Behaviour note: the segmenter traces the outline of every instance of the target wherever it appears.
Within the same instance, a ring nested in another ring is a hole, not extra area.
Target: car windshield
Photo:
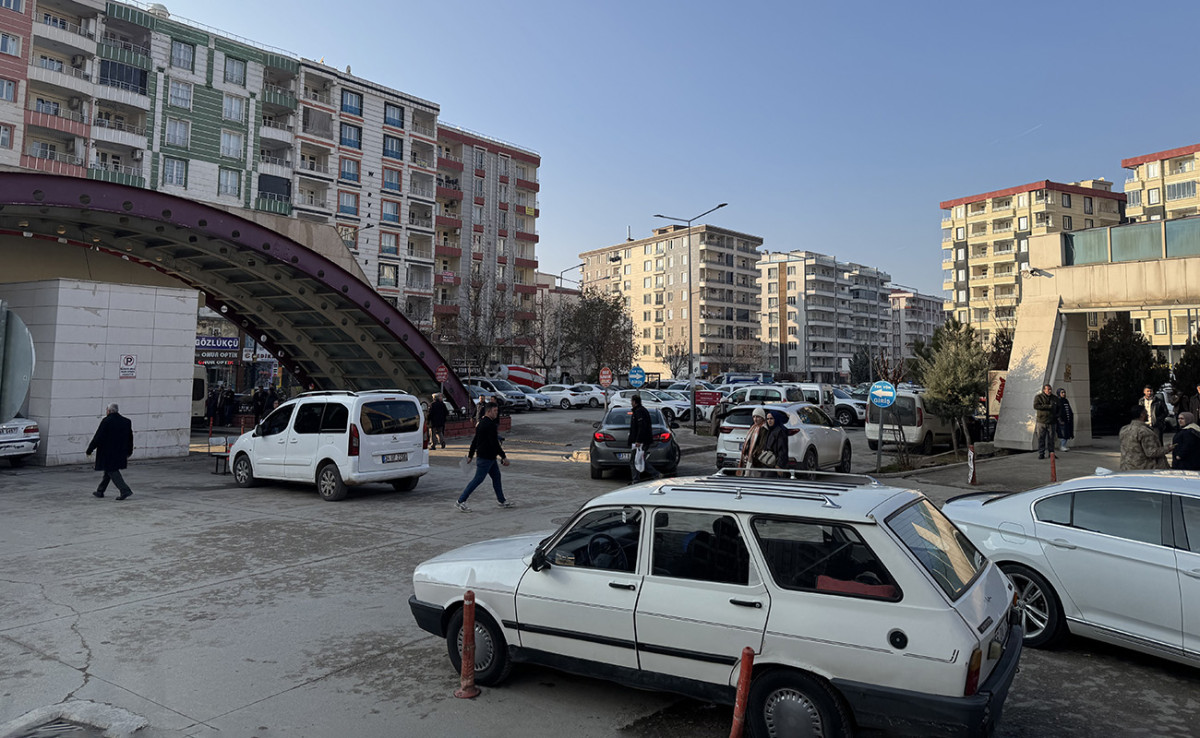
[[[606,428],[629,428],[632,410],[629,406],[611,409],[606,416],[602,424]],[[665,426],[666,424],[660,411],[656,408],[646,408],[649,413],[652,424]]]
[[[948,518],[927,500],[920,500],[895,513],[886,520],[887,524],[920,563],[930,574],[951,600],[957,600],[970,586],[987,564],[987,559]]]
[[[658,394],[666,399],[678,401],[689,401],[688,397],[681,392],[673,391],[662,391],[656,394]]]
[[[492,379],[491,382],[496,389],[504,391],[519,391],[517,386],[507,380],[501,379]]]
[[[833,391],[834,396],[839,399],[847,400],[850,399],[854,399],[846,391],[841,389],[835,388]]]
[[[537,394],[537,391],[530,387],[523,385],[517,385],[518,389],[525,394]]]

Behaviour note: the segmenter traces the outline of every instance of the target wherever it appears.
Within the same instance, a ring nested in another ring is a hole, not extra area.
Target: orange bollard
[[[1052,450],[1049,457],[1050,461],[1050,482],[1057,482],[1056,469],[1056,458],[1055,454]]]
[[[462,642],[461,665],[460,688],[454,692],[454,697],[468,699],[476,697],[481,693],[475,683],[475,596],[473,591],[467,590],[464,599],[463,638]]]
[[[730,738],[740,738],[743,734],[748,697],[748,693],[750,685],[755,652],[751,647],[745,647],[742,652],[742,659],[737,688],[733,720]]]

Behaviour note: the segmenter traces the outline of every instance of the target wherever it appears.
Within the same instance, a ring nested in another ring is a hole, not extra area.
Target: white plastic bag
[[[640,445],[635,449],[634,464],[634,469],[640,473],[645,471],[646,461],[644,448]]]
[[[465,476],[472,473],[471,466],[472,466],[470,457],[466,456],[462,456],[459,463],[460,472]]]

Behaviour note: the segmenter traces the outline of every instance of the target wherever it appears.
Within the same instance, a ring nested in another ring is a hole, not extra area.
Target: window
[[[641,511],[631,507],[590,511],[578,520],[560,539],[555,547],[548,552],[547,559],[551,565],[568,567],[630,572],[636,571],[641,519]]]
[[[400,214],[399,216],[400,207],[399,203],[392,201],[384,200],[380,202],[382,206],[381,219],[386,222],[400,223]]]
[[[1094,220],[1092,219],[1085,219],[1085,229],[1089,229],[1094,227]]]
[[[1188,541],[1191,552],[1200,553],[1200,500],[1184,496],[1180,496],[1182,507],[1185,529],[1189,532]]]
[[[955,237],[954,235],[955,240],[960,240],[964,239],[965,235],[965,228],[960,226],[955,228]]]
[[[241,86],[245,86],[246,82],[246,62],[237,58],[225,57],[224,82]]]
[[[358,160],[350,158],[341,158],[340,163],[340,170],[339,177],[345,180],[357,182],[360,180],[360,164]]]
[[[1196,180],[1166,184],[1166,200],[1169,201],[1192,198],[1196,197]]]
[[[259,427],[260,434],[265,437],[279,434],[285,431],[288,427],[292,413],[296,406],[292,403],[278,408],[264,419]]]
[[[904,508],[887,519],[887,524],[951,599],[956,600],[964,593],[986,565],[987,560],[961,532],[928,500],[922,500]]]
[[[171,49],[170,66],[172,67],[190,70],[194,70],[194,64],[195,46],[182,41],[172,40]]]
[[[11,126],[3,124],[0,124],[0,147],[5,148],[12,148],[12,138],[13,130]]]
[[[220,150],[221,156],[239,159],[243,158],[244,154],[244,138],[243,133],[224,130],[221,133],[221,139]]]
[[[228,195],[240,197],[241,193],[241,172],[237,170],[222,168],[219,171],[218,193],[222,195]]]
[[[183,187],[187,186],[187,160],[164,156],[163,159],[163,184]]]
[[[1019,253],[1026,253],[1028,250],[1028,239],[1020,239],[1018,242],[1018,249]]]
[[[34,110],[37,112],[55,116],[58,116],[60,111],[60,102],[53,100],[49,100],[39,97],[36,98]]]
[[[401,191],[401,175],[400,171],[391,169],[383,169],[383,189],[397,192]]]
[[[794,590],[805,590],[831,594],[893,600],[899,599],[900,590],[888,571],[854,529],[843,525],[795,520],[760,517],[753,521],[754,535],[758,540],[771,576],[779,587]]]
[[[396,159],[403,159],[403,143],[400,137],[384,134],[383,139],[383,156]]]
[[[1160,318],[1156,318],[1154,321],[1154,333],[1157,335],[1165,335],[1167,332],[1167,323],[1166,319]]]
[[[655,512],[654,525],[652,573],[657,576],[741,585],[750,585],[749,554],[736,520],[732,516],[701,512],[673,510]]]
[[[185,147],[189,146],[190,140],[190,121],[168,118],[166,128],[166,144],[176,146]]]
[[[41,54],[43,55],[39,55],[38,64],[39,67],[53,71],[62,72],[64,71],[64,63],[61,59]]]
[[[1149,162],[1146,166],[1146,178],[1157,178],[1160,174],[1160,162]]]
[[[1071,195],[1068,193],[1061,193],[1061,203],[1064,208],[1071,208],[1072,206]]]
[[[356,126],[345,123],[341,123],[340,132],[340,141],[341,145],[357,149],[361,149],[361,128]]]
[[[476,169],[483,169],[485,166],[485,158],[486,151],[481,148],[474,148],[474,164]]]
[[[1083,206],[1085,214],[1094,214],[1094,202],[1092,197],[1085,196],[1083,200]]]
[[[1148,204],[1153,205],[1159,204],[1160,200],[1160,193],[1159,188],[1152,188],[1148,190]]]
[[[1127,198],[1127,205],[1130,207],[1140,207],[1142,204],[1142,190],[1133,190],[1125,193]]]
[[[404,127],[404,107],[390,103],[385,103],[385,110],[384,121],[386,125],[402,128]]]
[[[393,287],[397,286],[398,268],[396,264],[381,264],[379,270],[379,287]]]
[[[245,99],[241,97],[225,94],[223,100],[223,118],[239,122],[244,121],[245,113]]]
[[[343,214],[358,215],[358,194],[351,192],[339,192],[339,202],[338,211]]]
[[[475,196],[480,197],[484,196],[485,189],[484,188],[485,182],[484,178],[480,177],[474,177],[474,192]]]
[[[361,94],[348,90],[343,90],[341,98],[341,111],[347,113],[357,116],[361,116],[363,99]]]
[[[1063,215],[1062,218],[1062,222],[1064,230],[1068,231],[1072,230],[1073,224],[1071,216],[1067,216]]]
[[[0,100],[12,102],[15,101],[15,89],[16,85],[13,81],[5,79],[0,79]]]
[[[20,38],[6,33],[0,33],[0,53],[16,56],[20,56]]]
[[[398,255],[398,247],[399,239],[398,234],[387,232],[380,232],[380,253],[385,254]]]
[[[190,109],[192,102],[192,85],[188,83],[182,82],[175,80],[171,80],[169,88],[169,105],[176,107]]]
[[[1040,521],[1066,525],[1086,531],[1156,545],[1163,545],[1163,511],[1167,496],[1150,492],[1127,490],[1087,490],[1040,500],[1034,507],[1035,514]]]
[[[1022,216],[1018,218],[1018,226],[1017,230],[1022,231],[1029,230],[1029,221],[1028,216]]]
[[[0,8],[5,8],[20,13],[23,9],[23,0],[0,0]]]

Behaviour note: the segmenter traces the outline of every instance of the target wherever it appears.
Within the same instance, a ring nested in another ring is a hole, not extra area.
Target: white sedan
[[[718,469],[739,464],[742,445],[753,422],[752,412],[757,408],[786,415],[785,429],[788,434],[788,454],[787,467],[809,470],[832,468],[839,472],[849,472],[851,468],[851,444],[844,430],[818,407],[807,403],[794,404],[740,405],[731,410],[722,418],[718,437],[716,463]]]
[[[606,392],[604,388],[599,385],[591,384],[577,384],[570,387],[571,391],[583,396],[583,402],[593,408],[601,407],[605,405],[606,401]]]
[[[39,425],[34,421],[18,416],[0,424],[0,458],[7,458],[12,466],[17,467],[37,451],[40,441]]]
[[[1099,468],[1096,474],[1020,493],[974,493],[950,499],[942,510],[976,545],[1010,577],[1017,589],[1025,623],[1025,644],[1031,647],[1051,646],[1069,632],[1200,667],[1200,473],[1179,471],[1113,473]]]
[[[572,407],[579,407],[588,404],[589,397],[577,391],[571,386],[563,384],[549,384],[538,388],[537,392],[550,398],[553,404],[564,409],[568,409]]]
[[[690,413],[690,407],[687,399],[673,398],[660,391],[650,390],[631,390],[617,391],[610,400],[611,407],[630,407],[632,403],[632,397],[640,394],[644,407],[649,408],[656,408],[660,410],[668,423],[676,419],[683,420],[689,419]]]

